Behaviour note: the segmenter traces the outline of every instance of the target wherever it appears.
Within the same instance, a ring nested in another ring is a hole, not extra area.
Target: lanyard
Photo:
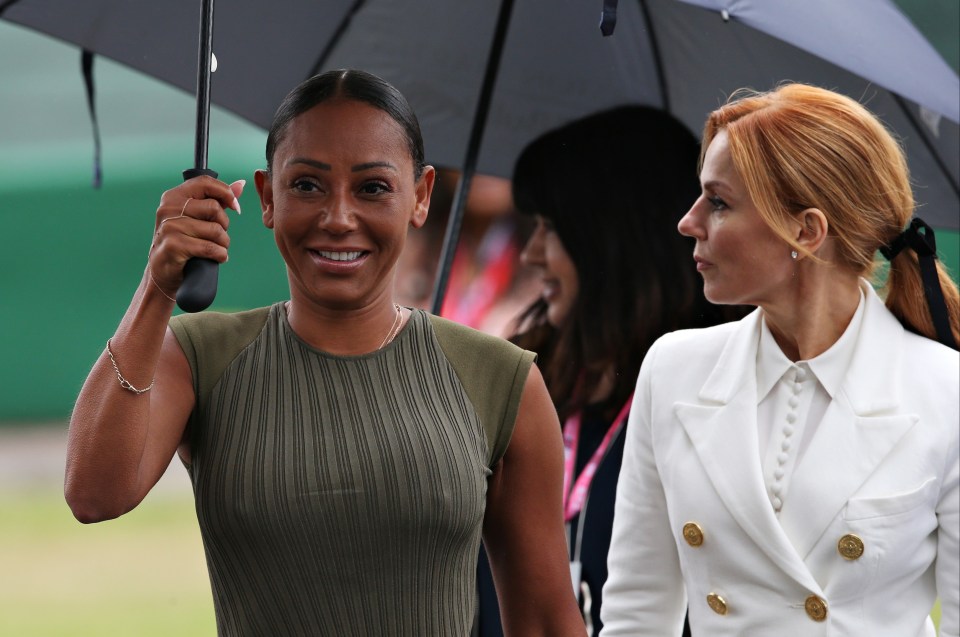
[[[565,522],[569,522],[580,512],[594,476],[610,444],[626,421],[632,401],[632,393],[612,423],[600,444],[574,482],[573,478],[582,419],[582,413],[578,411],[568,417],[563,427],[564,457],[563,506]]]

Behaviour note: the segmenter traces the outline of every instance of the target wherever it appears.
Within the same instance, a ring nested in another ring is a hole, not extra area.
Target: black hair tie
[[[881,253],[888,261],[892,261],[905,247],[911,248],[917,255],[926,299],[931,315],[938,341],[954,349],[958,349],[949,325],[949,317],[936,266],[937,256],[935,234],[931,227],[918,217],[914,217],[908,227],[891,242],[879,249]]]

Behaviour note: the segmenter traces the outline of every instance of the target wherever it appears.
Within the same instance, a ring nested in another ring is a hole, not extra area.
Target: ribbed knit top
[[[170,324],[192,367],[197,401],[190,423],[191,457],[190,473],[211,582],[219,635],[464,636],[470,632],[475,606],[475,574],[488,477],[507,447],[533,355],[508,343],[416,310],[391,345],[363,356],[336,356],[314,349],[298,338],[289,326],[282,303],[271,307],[234,314],[205,313],[175,317]]]

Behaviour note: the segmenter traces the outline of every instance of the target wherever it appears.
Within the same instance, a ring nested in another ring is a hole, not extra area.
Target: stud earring
[[[798,257],[798,253],[796,250],[792,250],[790,254],[791,258],[795,261]]]

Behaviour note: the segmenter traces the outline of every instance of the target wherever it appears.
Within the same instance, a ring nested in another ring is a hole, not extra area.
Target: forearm
[[[498,593],[503,630],[505,637],[584,637],[586,631],[570,581],[568,562],[556,560],[548,563],[542,562],[524,569],[498,574],[494,568],[494,578]],[[542,546],[546,545],[550,554],[565,555],[565,545],[561,537],[559,543],[551,541],[555,538],[539,536],[535,541]],[[508,561],[520,562],[515,555],[498,555],[489,557],[492,562],[501,564]]]
[[[85,523],[116,517],[133,508],[144,496],[155,480],[153,466],[144,466],[145,452],[150,435],[150,405],[156,394],[152,391],[139,393],[123,388],[105,347],[84,383],[70,420],[66,463],[65,496],[76,517]],[[138,390],[149,387],[155,378],[166,329],[174,303],[158,291],[146,273],[110,343],[110,348],[122,377]]]

